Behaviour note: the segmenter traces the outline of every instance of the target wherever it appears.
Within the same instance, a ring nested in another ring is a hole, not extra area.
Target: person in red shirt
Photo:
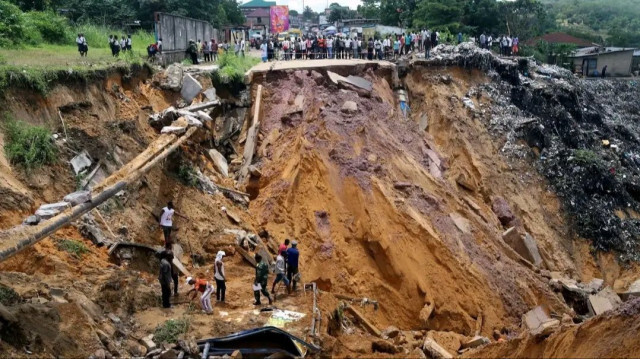
[[[190,285],[195,286],[186,294],[188,295],[192,293],[191,299],[192,301],[197,292],[201,292],[200,302],[202,306],[204,311],[208,314],[212,314],[213,310],[211,306],[211,295],[213,292],[213,286],[204,279],[195,279],[189,276],[186,281]]]

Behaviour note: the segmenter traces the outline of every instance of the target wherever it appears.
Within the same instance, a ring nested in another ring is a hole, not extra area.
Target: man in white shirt
[[[165,247],[170,250],[172,247],[172,243],[170,239],[172,228],[172,218],[174,214],[177,216],[187,220],[189,220],[189,218],[175,211],[172,201],[169,201],[166,207],[163,208],[160,217],[159,223],[163,230],[164,237],[165,243]]]
[[[333,58],[333,39],[332,37],[328,37],[326,40],[326,45],[328,54],[328,58],[331,59]]]
[[[240,43],[240,53],[241,57],[244,57],[245,55],[245,49],[246,43],[244,39],[242,39]]]

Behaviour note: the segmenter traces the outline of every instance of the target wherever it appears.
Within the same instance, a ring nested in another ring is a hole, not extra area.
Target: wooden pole
[[[257,141],[257,136],[259,131],[260,123],[261,103],[262,89],[262,85],[258,85],[256,97],[254,104],[253,122],[250,128],[249,128],[243,154],[243,163],[239,173],[239,182],[243,183],[249,171],[249,167],[253,159]]]

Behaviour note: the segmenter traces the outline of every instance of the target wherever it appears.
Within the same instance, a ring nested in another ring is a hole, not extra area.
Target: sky
[[[312,8],[315,12],[319,12],[323,11],[330,3],[337,2],[342,6],[347,6],[355,10],[357,6],[361,4],[361,0],[339,0],[341,1],[333,0],[280,0],[276,0],[277,5],[288,5],[290,10],[292,9],[302,13],[303,7],[303,2],[305,7],[308,6]],[[249,0],[245,0],[241,2],[246,2]]]

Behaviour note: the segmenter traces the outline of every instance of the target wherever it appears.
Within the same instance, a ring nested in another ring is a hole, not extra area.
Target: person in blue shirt
[[[463,40],[463,36],[461,32],[459,32],[457,36],[457,43],[460,44],[461,44]]]
[[[294,239],[291,244],[291,248],[286,249],[288,265],[287,263],[287,277],[291,284],[292,282],[292,288],[294,292],[296,288],[299,270],[298,268],[299,262],[299,252],[297,248],[298,242]]]

